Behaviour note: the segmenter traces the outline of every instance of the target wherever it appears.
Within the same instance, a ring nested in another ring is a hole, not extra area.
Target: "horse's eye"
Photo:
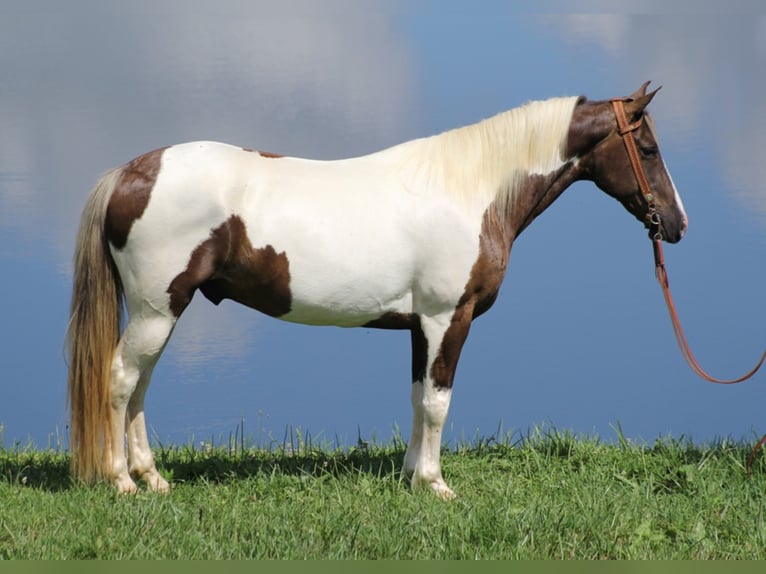
[[[645,159],[653,159],[657,157],[659,152],[657,146],[642,146],[639,148],[641,156]]]

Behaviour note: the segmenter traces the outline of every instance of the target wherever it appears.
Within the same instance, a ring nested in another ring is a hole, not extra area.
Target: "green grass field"
[[[399,473],[405,448],[399,439],[383,446],[363,444],[346,451],[300,443],[268,450],[233,445],[159,448],[156,453],[160,471],[175,483],[171,494],[118,495],[106,485],[87,487],[70,482],[67,453],[55,450],[39,451],[18,446],[0,448],[0,559],[48,559],[79,558],[130,559],[316,558],[487,559],[534,558],[538,559],[683,558],[689,559],[766,558],[766,465],[760,453],[749,478],[744,465],[752,445],[723,440],[704,447],[672,439],[640,446],[619,439],[617,445],[557,432],[537,431],[522,439],[481,440],[443,452],[444,476],[458,494],[457,500],[441,501],[428,492],[412,492]]]

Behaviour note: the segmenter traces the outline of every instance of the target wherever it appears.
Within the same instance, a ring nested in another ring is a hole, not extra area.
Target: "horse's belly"
[[[478,232],[474,238],[470,230],[462,230],[456,225],[414,232],[403,229],[389,218],[381,218],[383,223],[370,219],[365,225],[351,224],[336,220],[333,224],[309,230],[310,224],[281,227],[282,232],[259,238],[257,244],[273,246],[277,253],[284,253],[289,272],[290,311],[280,316],[283,320],[318,325],[361,326],[389,314],[432,314],[453,311],[463,293],[478,252]]]
[[[332,262],[304,265],[298,262],[291,266],[290,290],[291,294],[291,310],[280,318],[288,321],[318,325],[359,326],[366,324],[388,313],[406,314],[413,312],[413,302],[411,266],[402,260],[398,265],[391,263],[382,265],[377,269],[368,264],[353,267]]]

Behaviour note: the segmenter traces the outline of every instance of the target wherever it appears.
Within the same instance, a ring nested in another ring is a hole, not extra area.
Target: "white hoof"
[[[446,483],[442,477],[439,477],[435,479],[429,479],[421,477],[411,476],[411,486],[413,490],[429,488],[433,492],[440,498],[446,500],[456,498],[456,494],[454,492]]]
[[[117,489],[118,492],[122,494],[134,494],[138,492],[138,488],[136,484],[129,476],[125,475],[123,476],[121,475],[114,479],[113,483]]]
[[[143,474],[142,479],[147,485],[150,490],[154,492],[167,493],[170,491],[170,484],[154,469]]]
[[[439,479],[431,482],[430,485],[431,489],[435,492],[438,497],[443,499],[448,500],[456,498],[456,495],[453,490],[449,488],[443,479]]]

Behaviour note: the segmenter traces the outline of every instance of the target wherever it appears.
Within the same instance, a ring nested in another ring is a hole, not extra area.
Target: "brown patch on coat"
[[[513,231],[509,229],[507,220],[500,218],[495,208],[491,207],[484,213],[479,248],[479,255],[472,268],[463,295],[458,303],[440,344],[438,353],[430,369],[430,375],[436,388],[451,388],[462,348],[469,332],[472,320],[489,309],[495,301],[506,272],[511,247],[514,237]]]
[[[177,318],[190,302],[195,291],[199,289],[205,297],[215,304],[219,304],[223,299],[230,299],[274,317],[282,316],[291,310],[292,297],[290,289],[289,262],[285,253],[279,253],[270,245],[254,249],[247,235],[244,223],[238,215],[232,215],[229,219],[210,233],[210,237],[199,245],[192,253],[186,269],[174,278],[167,290],[170,296],[170,309]]]
[[[262,157],[272,159],[279,159],[285,156],[278,154],[270,152],[266,152],[257,150],[250,148],[241,148],[247,152],[256,153]]]
[[[278,154],[270,152],[258,151],[258,152],[261,157],[274,159],[278,159],[284,157],[283,155]]]
[[[162,155],[166,148],[161,148],[147,153],[132,160],[124,166],[121,176],[111,196],[108,204],[105,222],[105,232],[107,240],[117,249],[121,249],[125,246],[130,231],[134,222],[142,216],[149,202],[150,196],[160,170]]]
[[[528,176],[521,186],[507,212],[502,212],[497,203],[493,203],[484,213],[479,243],[479,254],[473,265],[462,296],[457,305],[440,345],[438,354],[431,366],[430,374],[435,386],[439,388],[451,388],[461,350],[469,331],[472,320],[487,311],[495,302],[506,273],[513,241],[534,219],[562,194],[567,187],[581,175],[579,168],[570,163],[550,174]]]
[[[362,326],[368,328],[388,329],[392,330],[411,329],[420,323],[419,317],[415,314],[411,313],[386,312],[380,317],[370,321]]]
[[[457,307],[452,317],[451,322],[442,339],[438,353],[430,369],[431,378],[435,387],[448,389],[452,387],[457,366],[461,351],[468,334],[475,309],[472,301],[465,305]]]

